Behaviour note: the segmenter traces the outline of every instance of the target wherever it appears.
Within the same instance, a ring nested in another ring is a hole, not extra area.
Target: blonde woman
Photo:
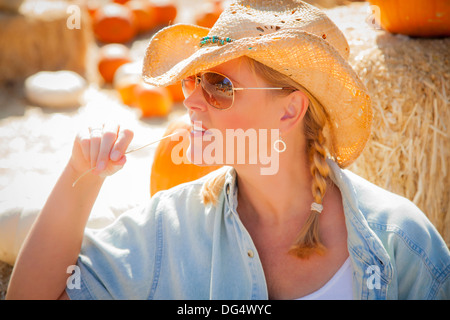
[[[409,201],[375,186],[343,168],[355,161],[369,138],[372,116],[371,102],[365,87],[347,63],[348,45],[340,30],[319,10],[301,1],[261,1],[239,0],[229,6],[211,30],[189,25],[176,25],[163,29],[151,39],[144,62],[144,77],[147,82],[162,86],[181,80],[186,98],[184,103],[193,124],[189,154],[193,161],[206,164],[205,153],[219,137],[225,138],[222,152],[225,166],[201,179],[158,193],[141,208],[123,214],[111,226],[96,232],[84,231],[87,218],[103,182],[105,173],[110,174],[126,163],[124,153],[132,138],[132,132],[116,125],[80,134],[75,141],[71,159],[32,229],[15,266],[8,292],[8,298],[130,299],[449,299],[450,255],[444,241],[422,212]],[[278,167],[272,174],[262,174],[263,161],[250,162],[254,149],[234,147],[235,156],[226,158],[231,141],[226,139],[228,130],[245,133],[253,129],[260,136],[265,132],[279,132],[274,142],[268,139],[257,147],[277,157]],[[72,182],[90,167],[97,168],[72,188]],[[78,276],[67,287],[68,267]],[[247,161],[236,161],[236,157],[243,153]]]

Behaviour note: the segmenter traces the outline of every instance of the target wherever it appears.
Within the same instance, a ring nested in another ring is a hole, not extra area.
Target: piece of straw
[[[162,140],[175,135],[179,135],[180,133],[178,130],[177,132],[167,135],[157,140],[151,142],[147,144],[137,148],[130,150],[126,151],[125,154],[127,154],[140,150],[149,146]],[[88,170],[84,172],[81,176],[76,179],[72,185],[72,187],[76,187],[75,186],[79,180],[81,180],[84,176],[93,171],[96,167],[93,167]]]

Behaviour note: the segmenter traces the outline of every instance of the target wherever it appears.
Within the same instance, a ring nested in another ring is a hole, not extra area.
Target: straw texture
[[[368,88],[373,101],[374,117],[372,135],[364,151],[349,169],[385,189],[404,196],[414,202],[427,216],[450,247],[450,107],[450,38],[413,38],[394,34],[378,29],[371,22],[367,3],[335,8],[326,11],[327,15],[340,27],[349,41],[351,52],[349,62],[361,77]]]
[[[29,76],[39,71],[71,70],[85,77],[87,72],[88,53],[92,36],[88,14],[84,9],[80,11],[81,15],[79,20],[80,24],[79,29],[68,29],[68,23],[70,16],[68,9],[71,3],[64,1],[56,1],[30,0],[21,5],[19,13],[12,13],[0,11],[0,85],[12,82],[21,83]]]

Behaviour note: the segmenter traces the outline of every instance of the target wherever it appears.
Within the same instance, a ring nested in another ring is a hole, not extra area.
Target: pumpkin
[[[372,8],[376,22],[386,30],[392,33],[397,33],[412,36],[426,37],[443,36],[450,36],[450,1],[446,0],[411,0],[407,1],[403,0],[368,0],[372,4],[380,9]]]
[[[221,2],[216,0],[211,3],[210,3],[205,6],[206,8],[204,11],[199,13],[196,17],[196,24],[203,27],[210,28],[213,26],[223,11],[223,7]]]
[[[129,106],[135,105],[136,99],[134,91],[137,85],[139,85],[142,80],[142,63],[139,61],[124,64],[117,69],[115,74],[113,83],[115,88],[119,94],[123,103]]]
[[[113,44],[108,44],[100,48],[99,55],[98,66],[98,70],[103,79],[107,83],[112,83],[114,79],[115,73],[119,67],[127,63],[131,62],[130,52],[128,48],[122,44],[112,43]]]
[[[149,31],[153,29],[157,26],[156,14],[155,9],[151,6],[149,2],[144,0],[131,0],[126,3],[126,5],[133,13],[135,15],[137,31],[139,33],[144,33]]]
[[[155,13],[156,21],[157,25],[166,25],[173,24],[174,21],[177,16],[177,7],[173,4],[169,2],[151,2],[151,5]]]
[[[189,163],[184,152],[181,154],[183,161],[179,164],[175,164],[172,160],[171,154],[174,147],[181,143],[183,144],[181,150],[187,150],[189,143],[189,133],[191,129],[191,124],[188,116],[187,115],[170,122],[163,136],[168,135],[177,131],[178,130],[184,130],[184,134],[177,140],[173,141],[169,138],[160,141],[155,151],[151,172],[150,181],[150,192],[151,196],[159,191],[168,189],[179,184],[195,180],[211,172],[220,168],[222,166],[199,166]]]
[[[181,83],[179,82],[176,83],[168,86],[167,87],[172,97],[172,100],[175,102],[180,102],[184,101],[185,98],[182,90]]]
[[[166,116],[170,113],[172,106],[173,102],[169,92],[167,88],[163,87],[158,87],[145,83],[142,81],[134,88],[135,104],[142,112],[142,117],[162,117]]]
[[[125,105],[131,106],[135,106],[136,104],[136,100],[135,91],[137,86],[139,85],[140,81],[139,81],[132,79],[128,79],[127,82],[123,82],[119,85],[118,85],[116,89],[122,101]]]
[[[95,15],[99,8],[100,8],[110,2],[108,1],[110,0],[88,0],[90,1],[86,1],[85,5],[91,19],[94,19]]]
[[[93,22],[93,29],[96,39],[105,43],[127,43],[135,37],[137,30],[135,17],[130,9],[126,6],[114,3],[109,3],[99,8],[98,8],[94,15]]]

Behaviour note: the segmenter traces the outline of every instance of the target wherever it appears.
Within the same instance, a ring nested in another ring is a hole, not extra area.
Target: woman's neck
[[[302,213],[309,214],[309,209],[313,199],[311,190],[312,178],[306,157],[299,158],[297,153],[294,162],[294,157],[287,152],[280,154],[280,164],[278,172],[272,175],[261,175],[258,166],[236,167],[238,188],[238,208],[239,214],[251,214],[253,218],[262,223],[278,224],[288,221]]]

